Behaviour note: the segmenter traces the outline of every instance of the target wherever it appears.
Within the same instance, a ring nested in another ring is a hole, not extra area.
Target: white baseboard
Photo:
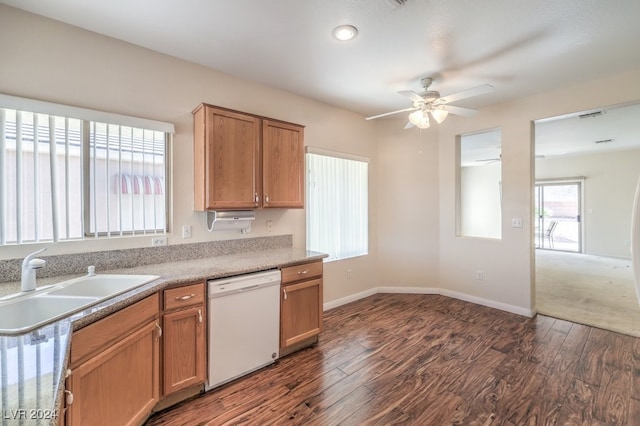
[[[376,293],[387,293],[410,294],[441,294],[440,289],[438,288],[433,288],[411,287],[376,287]]]
[[[516,314],[529,317],[533,317],[535,315],[535,311],[516,306],[503,303],[492,300],[469,295],[464,293],[457,292],[444,289],[439,289],[441,290],[440,294],[449,297],[485,306]]]
[[[331,309],[365,298],[373,295],[378,293],[377,289],[373,288],[362,292],[353,294],[345,297],[328,302],[323,304],[323,310],[325,311]]]
[[[334,308],[380,293],[405,294],[437,294],[493,308],[512,313],[524,316],[531,317],[535,316],[535,311],[512,305],[507,304],[462,293],[439,288],[407,287],[377,287],[328,302],[323,304],[324,311]]]

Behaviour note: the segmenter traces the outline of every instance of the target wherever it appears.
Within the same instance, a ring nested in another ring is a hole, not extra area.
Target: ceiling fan
[[[366,121],[404,112],[414,111],[408,117],[409,121],[404,129],[416,126],[424,130],[430,126],[429,115],[439,124],[445,120],[449,113],[464,116],[470,116],[478,112],[471,109],[448,105],[449,103],[490,92],[493,91],[493,86],[487,84],[446,96],[441,98],[439,91],[429,90],[429,86],[433,83],[433,78],[428,77],[421,80],[424,91],[419,93],[409,90],[397,92],[402,95],[409,97],[413,102],[413,107],[398,110],[373,116],[366,117]]]

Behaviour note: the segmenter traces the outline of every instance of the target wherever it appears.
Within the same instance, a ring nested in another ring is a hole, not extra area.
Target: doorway
[[[555,250],[582,253],[582,247],[582,180],[568,180],[567,181],[537,182],[534,189],[535,203],[535,210],[536,248],[551,250]]]
[[[534,189],[535,300],[537,313],[640,337],[640,313],[633,274],[630,248],[632,212],[640,162],[640,102],[607,107],[535,121],[535,182]]]

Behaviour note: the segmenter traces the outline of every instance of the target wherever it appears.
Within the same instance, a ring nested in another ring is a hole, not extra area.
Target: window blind
[[[306,203],[307,225],[307,249],[329,254],[327,261],[343,259],[368,254],[368,162],[365,158],[346,155],[342,158],[335,156],[340,154],[308,149],[306,155],[307,177],[307,198]]]
[[[81,199],[74,201],[81,193],[82,170],[80,161],[81,121],[4,108],[0,108],[0,244],[65,240],[82,237],[82,218],[78,210],[81,205]],[[73,205],[77,207],[78,212],[74,213]]]
[[[109,236],[142,233],[167,232],[168,197],[165,188],[167,166],[167,151],[171,134],[164,131],[174,129],[171,124],[105,113],[101,118],[113,119],[119,123],[87,120],[89,116],[98,118],[99,112],[0,95],[0,245],[79,239],[89,236]],[[58,111],[76,113],[84,117],[56,116],[41,111]],[[129,126],[120,123],[149,124],[152,128]],[[31,106],[39,112],[9,107],[5,104],[26,108]]]
[[[103,235],[165,232],[166,226],[165,192],[164,187],[166,167],[165,163],[167,142],[165,133],[158,131],[104,123],[91,122],[88,149],[88,155],[91,159],[89,173],[87,221],[90,225],[89,233],[95,236]]]

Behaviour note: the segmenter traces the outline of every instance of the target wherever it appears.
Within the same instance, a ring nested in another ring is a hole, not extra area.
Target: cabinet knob
[[[72,405],[74,400],[74,396],[72,392],[68,390],[65,389],[64,392],[66,396],[65,397],[66,405],[68,406]]]
[[[284,300],[287,300],[287,295],[286,288],[283,288],[283,296]]]
[[[198,317],[199,323],[202,323],[203,322],[203,318],[201,309],[198,309]]]
[[[256,207],[259,203],[259,197],[257,191],[254,195],[255,203]]]
[[[310,271],[308,270],[304,270],[302,271],[298,271],[298,273],[296,274],[300,275],[304,275],[308,273]]]
[[[265,204],[266,206],[269,202],[269,196],[267,195],[265,195]]]

